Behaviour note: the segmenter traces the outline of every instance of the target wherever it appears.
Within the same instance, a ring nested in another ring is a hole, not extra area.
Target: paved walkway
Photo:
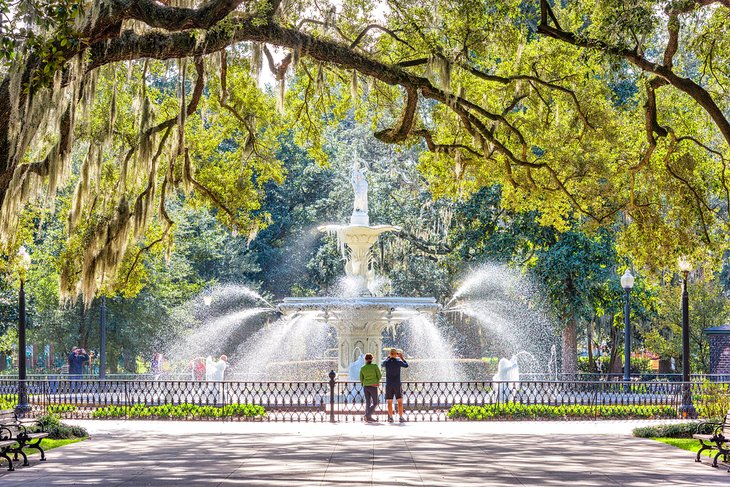
[[[50,451],[47,462],[40,463],[35,455],[31,457],[31,466],[0,474],[0,485],[4,487],[78,485],[179,487],[256,485],[265,486],[409,485],[438,486],[466,485],[485,486],[638,486],[643,485],[730,486],[730,475],[725,468],[713,469],[707,463],[695,464],[693,454],[651,440],[631,438],[632,427],[649,422],[529,422],[366,424],[260,423],[104,421],[78,421],[93,434],[89,441]]]

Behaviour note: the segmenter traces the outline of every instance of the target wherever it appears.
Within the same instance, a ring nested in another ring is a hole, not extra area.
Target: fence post
[[[335,413],[334,409],[335,405],[335,380],[336,374],[332,369],[329,374],[330,398],[330,422],[335,424]]]

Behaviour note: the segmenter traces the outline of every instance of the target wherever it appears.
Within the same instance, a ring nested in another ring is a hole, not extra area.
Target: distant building
[[[716,375],[730,376],[730,323],[716,327],[706,328],[703,332],[708,336],[710,351],[710,374]]]

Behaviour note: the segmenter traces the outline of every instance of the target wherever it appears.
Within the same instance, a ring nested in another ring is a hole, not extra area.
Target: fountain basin
[[[373,353],[377,364],[382,359],[382,331],[388,328],[392,329],[402,322],[422,314],[435,314],[442,309],[433,297],[395,297],[359,296],[355,297],[287,297],[276,307],[283,315],[292,318],[305,314],[312,318],[335,327],[338,337],[338,371],[341,376],[347,376],[349,365],[363,353]]]

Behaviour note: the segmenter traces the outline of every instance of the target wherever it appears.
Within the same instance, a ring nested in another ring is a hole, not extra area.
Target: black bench
[[[9,471],[14,470],[13,461],[18,461],[18,455],[23,456],[23,466],[30,465],[23,449],[34,449],[39,451],[41,456],[41,461],[46,461],[44,449],[40,445],[42,439],[48,436],[48,432],[33,432],[28,430],[28,425],[36,425],[38,420],[32,419],[24,419],[18,418],[14,410],[2,410],[0,413],[0,457],[9,461]],[[10,459],[9,453],[14,453],[14,460]]]
[[[717,467],[718,458],[722,455],[727,463],[730,453],[730,412],[729,410],[724,420],[722,423],[710,422],[702,422],[698,424],[697,433],[693,435],[693,438],[699,440],[701,447],[698,452],[695,461],[700,463],[700,455],[705,450],[717,450],[712,466]],[[711,434],[699,434],[700,429],[706,430],[707,426],[715,428]]]

